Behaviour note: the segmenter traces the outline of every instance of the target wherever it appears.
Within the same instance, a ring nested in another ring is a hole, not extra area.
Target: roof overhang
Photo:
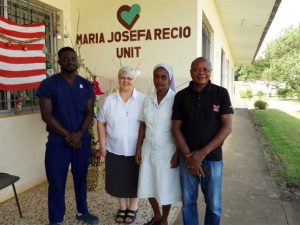
[[[258,51],[273,20],[281,1],[282,0],[215,0],[216,7],[218,8],[220,19],[224,28],[225,34],[226,34],[235,64],[251,64],[255,58]]]

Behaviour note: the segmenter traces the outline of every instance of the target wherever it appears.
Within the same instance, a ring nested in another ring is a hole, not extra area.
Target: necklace
[[[124,108],[125,108],[126,112],[126,117],[130,116],[129,115],[129,111],[132,100],[132,92],[131,95],[127,95],[123,93],[123,96],[120,92],[120,96],[122,100]]]
[[[131,97],[130,100],[129,98],[127,102],[123,101],[123,105],[126,111],[126,117],[130,116],[129,115],[129,111],[132,101]]]

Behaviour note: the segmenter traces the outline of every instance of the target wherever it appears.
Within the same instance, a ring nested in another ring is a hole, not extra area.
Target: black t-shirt
[[[201,93],[195,92],[193,89],[193,81],[191,81],[188,87],[182,90],[176,94],[173,106],[172,120],[182,120],[182,132],[191,151],[199,150],[209,143],[214,138],[221,126],[220,117],[223,114],[233,114],[230,98],[227,90],[224,88],[211,83],[210,81]],[[222,149],[221,146],[209,153],[205,159],[215,161],[222,160]]]

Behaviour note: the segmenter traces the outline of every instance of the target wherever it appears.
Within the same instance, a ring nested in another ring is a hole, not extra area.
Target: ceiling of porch
[[[232,53],[235,64],[250,64],[254,59],[270,26],[281,2],[281,0],[214,0],[219,13],[221,22],[223,25]]]

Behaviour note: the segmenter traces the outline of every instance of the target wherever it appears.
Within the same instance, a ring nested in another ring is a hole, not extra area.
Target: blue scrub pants
[[[87,175],[89,162],[89,158],[91,153],[91,143],[89,135],[85,135],[81,149],[76,150],[67,145],[64,140],[59,141],[57,140],[53,141],[49,140],[46,145],[45,164],[46,173],[49,186],[48,187],[48,214],[50,223],[58,223],[63,221],[65,212],[65,193],[66,181],[70,163],[73,177],[77,209],[78,212],[83,214],[88,213],[87,202]]]

